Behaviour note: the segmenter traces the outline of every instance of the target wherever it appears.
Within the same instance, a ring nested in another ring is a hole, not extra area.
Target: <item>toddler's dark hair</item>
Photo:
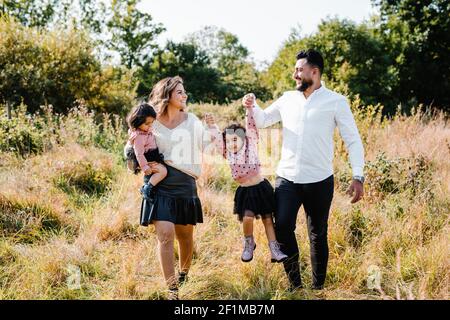
[[[130,129],[136,129],[140,127],[141,125],[145,123],[146,119],[149,117],[156,118],[157,115],[155,110],[150,104],[146,103],[142,103],[140,104],[134,108],[132,110],[127,117],[127,123]]]

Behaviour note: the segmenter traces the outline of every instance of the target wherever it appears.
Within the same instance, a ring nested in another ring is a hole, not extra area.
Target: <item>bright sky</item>
[[[243,45],[249,49],[253,58],[259,63],[264,61],[271,62],[276,55],[283,41],[287,39],[292,28],[301,25],[302,34],[309,34],[315,31],[321,20],[327,17],[334,17],[347,18],[357,22],[367,19],[375,10],[371,5],[371,0],[243,0],[143,0],[139,8],[143,11],[151,14],[155,22],[161,22],[168,30],[160,36],[159,40],[162,45],[169,39],[176,41],[182,41],[187,34],[200,30],[203,26],[215,25],[237,35]]]

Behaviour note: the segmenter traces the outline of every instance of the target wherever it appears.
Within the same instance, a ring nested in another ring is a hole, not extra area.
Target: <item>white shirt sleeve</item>
[[[365,163],[364,156],[364,150],[362,142],[352,113],[348,102],[344,99],[338,101],[336,105],[335,118],[336,123],[339,129],[340,134],[344,142],[349,153],[350,162],[353,172],[353,176],[364,176],[364,167]]]
[[[256,126],[259,128],[265,128],[270,126],[276,123],[281,121],[280,108],[283,96],[282,96],[270,105],[270,106],[263,110],[262,110],[255,101],[254,108],[254,115]]]

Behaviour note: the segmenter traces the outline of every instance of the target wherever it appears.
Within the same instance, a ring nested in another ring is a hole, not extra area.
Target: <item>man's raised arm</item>
[[[256,102],[256,98],[254,94],[250,93],[250,94],[245,95],[242,101],[243,106],[248,107],[254,106],[253,107],[255,123],[258,128],[265,128],[270,126],[280,121],[281,121],[281,115],[279,109],[280,102],[281,98],[278,99],[268,107],[264,110],[261,109]]]

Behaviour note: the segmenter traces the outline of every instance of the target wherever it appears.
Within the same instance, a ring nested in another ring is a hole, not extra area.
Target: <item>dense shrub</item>
[[[83,161],[73,164],[61,169],[58,174],[54,179],[54,185],[67,193],[83,193],[90,196],[95,196],[104,194],[109,188],[113,178],[113,171],[111,167],[105,164],[96,165],[88,161]]]
[[[30,154],[36,154],[42,152],[46,144],[45,137],[45,131],[40,130],[40,128],[35,126],[32,116],[26,116],[24,110],[25,106],[22,105],[19,109],[22,110],[20,117],[15,117],[9,121],[6,117],[1,117],[2,113],[0,111],[0,152],[10,152],[22,156],[26,156]]]
[[[14,107],[23,102],[31,113],[38,111],[41,105],[52,104],[55,112],[64,113],[80,101],[84,101],[87,106],[100,112],[111,112],[123,114],[129,109],[132,103],[134,86],[131,80],[131,72],[120,68],[103,67],[94,54],[95,46],[86,34],[80,30],[60,31],[49,32],[31,28],[26,28],[10,19],[0,18],[0,102],[6,102]]]
[[[43,148],[43,139],[41,134],[34,128],[28,124],[21,124],[15,119],[9,122],[5,117],[0,120],[0,151],[4,151],[13,152],[24,156],[28,154],[32,154],[41,152]]]
[[[54,113],[52,106],[41,106],[40,113],[31,115],[26,112],[26,106],[22,105],[14,111],[12,119],[8,120],[4,115],[4,107],[0,105],[0,151],[5,152],[9,152],[23,156],[27,156],[33,154],[37,154],[50,149],[55,145],[61,145],[74,142],[78,143],[84,146],[94,146],[99,147],[115,154],[119,157],[126,137],[126,132],[123,125],[123,119],[117,115],[103,114],[98,114],[89,110],[84,106],[70,109],[66,115],[58,114]]]
[[[5,237],[7,236],[21,242],[30,243],[43,238],[53,233],[64,229],[73,232],[74,230],[61,215],[50,207],[43,204],[36,200],[12,199],[0,195],[0,236]]]
[[[433,195],[432,191],[433,187],[432,171],[433,165],[431,161],[425,156],[420,154],[404,158],[389,159],[384,153],[380,153],[374,161],[368,162],[366,167],[368,186],[368,194],[371,199],[383,198],[387,195],[403,192],[408,192],[411,197],[420,195],[426,200],[432,199]]]

